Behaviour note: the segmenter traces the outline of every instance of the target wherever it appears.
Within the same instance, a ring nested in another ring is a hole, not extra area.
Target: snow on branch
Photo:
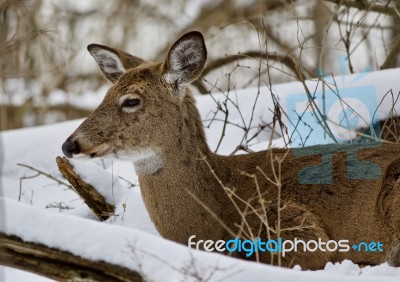
[[[62,174],[75,189],[88,206],[99,219],[103,221],[107,220],[113,213],[114,215],[115,208],[113,205],[107,202],[103,195],[100,194],[93,186],[82,180],[82,178],[74,171],[73,167],[68,160],[64,157],[57,157],[56,160],[59,169]]]
[[[38,274],[46,277],[60,281],[123,281],[130,282],[143,281],[142,277],[136,272],[120,266],[111,264],[103,261],[92,261],[75,255],[69,252],[64,251],[41,244],[25,242],[18,237],[0,232],[0,264],[20,269]]]

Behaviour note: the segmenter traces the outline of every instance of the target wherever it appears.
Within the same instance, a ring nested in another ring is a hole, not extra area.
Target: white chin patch
[[[161,155],[157,150],[151,149],[141,149],[143,150],[138,150],[127,152],[118,152],[117,157],[123,159],[125,159],[133,161],[136,173],[144,175],[150,175],[155,173],[160,170],[163,166]]]
[[[80,153],[78,154],[73,154],[72,158],[75,159],[90,159],[90,156],[86,154]]]

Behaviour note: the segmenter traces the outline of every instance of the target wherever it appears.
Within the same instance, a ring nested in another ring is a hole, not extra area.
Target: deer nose
[[[80,152],[80,147],[78,142],[76,141],[71,141],[69,137],[63,144],[62,146],[62,150],[63,152],[66,157],[71,158],[73,157],[73,154],[79,154]]]

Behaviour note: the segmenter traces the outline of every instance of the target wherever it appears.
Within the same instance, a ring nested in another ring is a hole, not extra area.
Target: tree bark
[[[18,237],[0,232],[0,264],[11,267],[35,273],[59,281],[124,281],[129,282],[144,281],[139,273],[120,266],[111,264],[103,261],[92,261],[75,255],[71,253],[46,246],[42,244],[33,243],[29,242],[25,242]]]
[[[103,221],[108,219],[115,211],[115,207],[107,202],[103,195],[102,195],[91,185],[82,180],[80,176],[73,170],[73,167],[68,160],[64,157],[57,157],[56,160],[59,169],[62,174],[75,189],[76,192],[78,193],[88,206],[99,219]]]

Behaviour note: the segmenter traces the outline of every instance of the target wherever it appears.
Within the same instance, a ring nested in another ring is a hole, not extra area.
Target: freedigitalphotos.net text
[[[227,241],[221,240],[216,241],[210,240],[196,240],[196,235],[192,235],[188,240],[188,246],[197,250],[201,249],[210,252],[226,252],[244,252],[248,258],[256,252],[282,253],[283,258],[287,253],[300,251],[305,252],[313,252],[317,251],[328,252],[333,252],[337,251],[342,252],[349,252],[351,249],[360,252],[383,252],[383,244],[379,242],[360,242],[356,244],[350,244],[349,240],[330,240],[326,242],[319,238],[315,240],[310,240],[306,241],[296,238],[293,240],[282,240],[282,238],[265,240],[259,238],[252,240],[235,238]]]

